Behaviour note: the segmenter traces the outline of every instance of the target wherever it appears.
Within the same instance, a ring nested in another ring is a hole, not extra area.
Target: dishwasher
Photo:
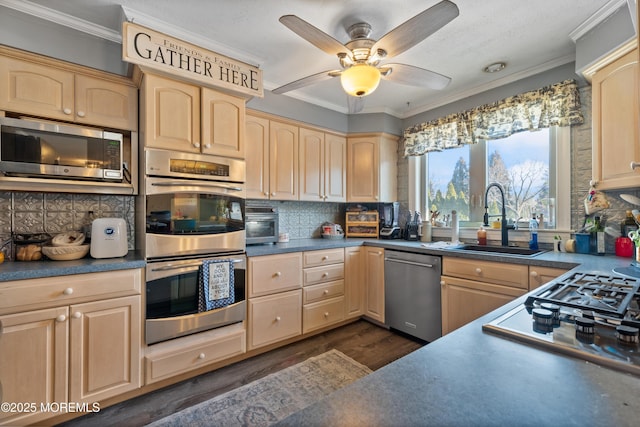
[[[430,255],[404,252],[392,250],[385,250],[384,278],[385,298],[385,324],[389,327],[426,341],[430,342],[442,336],[441,319],[441,288],[440,284],[441,266],[441,257]]]

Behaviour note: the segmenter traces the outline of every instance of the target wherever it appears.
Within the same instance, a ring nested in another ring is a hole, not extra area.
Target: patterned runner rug
[[[372,372],[369,368],[355,361],[337,350],[334,349],[238,388],[149,424],[154,427],[193,426],[268,426],[310,405],[337,390]]]

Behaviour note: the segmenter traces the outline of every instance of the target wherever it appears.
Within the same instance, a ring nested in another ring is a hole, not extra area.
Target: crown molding
[[[611,0],[597,11],[589,18],[570,33],[569,32],[569,37],[575,42],[610,16],[624,5],[628,7],[627,0]]]
[[[120,31],[116,31],[76,17],[33,3],[27,0],[0,0],[0,5],[32,16],[58,24],[93,36],[117,43],[121,43],[122,39]]]

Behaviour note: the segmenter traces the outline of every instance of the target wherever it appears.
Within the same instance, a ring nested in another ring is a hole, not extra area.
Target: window
[[[532,132],[520,132],[503,139],[484,141],[471,145],[429,153],[419,157],[411,157],[409,162],[416,162],[410,168],[410,181],[415,184],[415,191],[411,192],[410,207],[428,213],[437,209],[442,215],[449,215],[455,208],[461,221],[482,222],[485,210],[485,192],[489,183],[498,182],[505,190],[507,219],[520,220],[519,225],[526,227],[532,214],[541,215],[544,221],[544,228],[570,229],[569,197],[570,185],[569,127],[552,127]],[[492,188],[487,195],[488,214],[500,216],[502,208],[500,192]]]

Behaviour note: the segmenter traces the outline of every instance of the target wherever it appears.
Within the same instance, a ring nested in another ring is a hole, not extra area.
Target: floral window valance
[[[438,151],[463,145],[475,143],[479,140],[501,139],[522,131],[532,131],[553,126],[567,126],[583,123],[578,89],[575,80],[567,80],[540,89],[513,96],[497,102],[481,106],[459,113],[452,114],[436,120],[419,124],[405,130],[404,135],[405,156],[418,156],[431,151]]]

